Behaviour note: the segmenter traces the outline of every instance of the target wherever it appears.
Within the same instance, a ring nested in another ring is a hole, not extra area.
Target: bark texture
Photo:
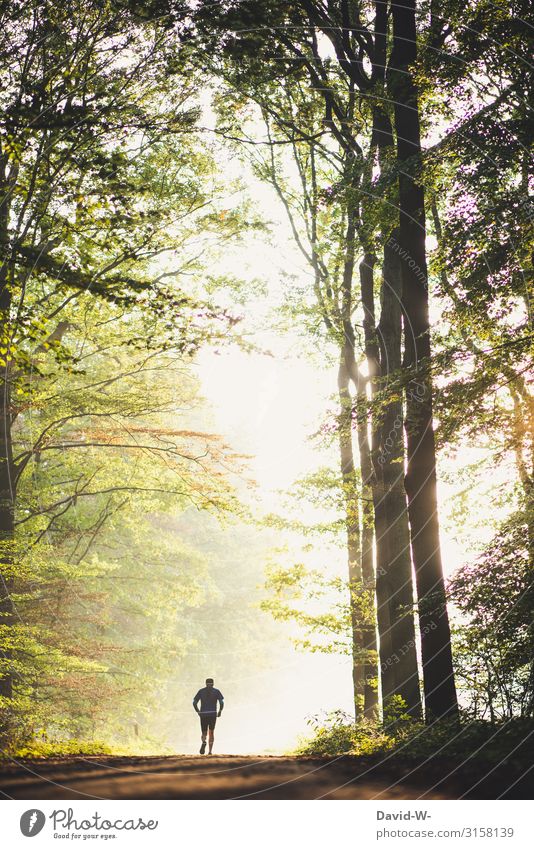
[[[450,632],[441,557],[437,503],[435,442],[432,418],[432,385],[429,368],[431,351],[428,305],[428,285],[425,246],[425,230],[424,189],[419,179],[421,164],[421,147],[418,97],[413,75],[413,66],[417,58],[415,0],[403,0],[403,4],[392,2],[393,46],[387,71],[389,93],[393,101],[397,152],[400,219],[399,241],[390,243],[401,259],[404,333],[404,367],[407,373],[406,398],[407,470],[405,481],[408,504],[413,561],[415,568],[419,610],[426,718],[429,722],[436,718],[457,715],[458,710],[453,671]]]
[[[0,367],[0,625],[5,633],[14,623],[14,608],[12,600],[13,580],[11,572],[14,529],[13,496],[15,484],[14,480],[11,429],[10,368],[8,363]],[[8,235],[9,189],[6,173],[6,158],[0,155],[0,334],[4,339],[8,338],[9,328],[10,294],[9,285],[9,239]],[[13,697],[12,654],[7,648],[2,654],[0,676],[0,697],[9,701]],[[9,709],[5,703],[0,713],[0,732],[3,736],[7,732]],[[4,340],[3,347],[8,347]]]
[[[345,507],[346,523],[352,640],[352,672],[355,716],[356,722],[364,715],[365,671],[361,619],[358,602],[361,591],[362,577],[360,560],[361,554],[360,525],[360,515],[358,497],[358,488],[353,454],[352,433],[352,399],[349,386],[350,381],[344,358],[342,355],[338,371],[338,387],[340,407],[339,424],[339,441],[342,481]]]
[[[388,239],[385,245],[382,275],[380,321],[377,330],[380,350],[381,370],[381,390],[384,394],[382,405],[377,463],[380,467],[380,480],[385,518],[385,534],[384,547],[386,555],[387,584],[394,655],[394,694],[403,697],[410,715],[421,717],[421,704],[414,618],[414,599],[407,504],[404,486],[404,465],[405,453],[403,423],[403,406],[398,384],[401,366],[401,276],[399,260]]]

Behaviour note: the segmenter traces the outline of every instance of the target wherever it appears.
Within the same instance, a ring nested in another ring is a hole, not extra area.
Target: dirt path
[[[465,793],[468,798],[495,798],[512,784],[512,777],[499,772],[480,782],[478,776],[445,763],[420,765],[371,762],[352,757],[320,758],[229,756],[189,756],[151,757],[78,757],[4,765],[0,770],[0,798],[31,799],[287,799],[443,799],[458,798]],[[509,798],[531,798],[533,788],[518,782]]]

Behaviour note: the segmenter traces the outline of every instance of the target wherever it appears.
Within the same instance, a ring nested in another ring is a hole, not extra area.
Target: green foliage
[[[383,725],[386,730],[398,732],[401,728],[408,728],[413,722],[413,718],[406,712],[406,702],[399,694],[395,694],[388,699],[383,708]]]
[[[363,756],[379,755],[389,750],[394,744],[393,738],[385,733],[378,725],[363,721],[357,724],[344,712],[337,709],[323,716],[314,717],[307,722],[313,730],[313,736],[300,742],[294,754],[324,756],[336,756],[344,754]]]
[[[17,759],[26,759],[31,760],[80,755],[91,755],[122,754],[115,749],[112,750],[109,745],[100,740],[89,741],[73,739],[65,741],[53,742],[39,739],[30,741],[26,744],[4,752],[3,756]]]
[[[532,517],[530,511],[519,511],[511,516],[500,528],[492,541],[475,563],[466,565],[456,573],[450,584],[450,597],[463,615],[464,620],[455,630],[455,660],[457,677],[469,715],[475,718],[497,720],[531,716],[534,712],[534,684],[532,668],[532,659],[534,655],[534,634],[532,621],[533,599],[533,575],[529,542]]]
[[[90,740],[98,730],[126,742],[135,724],[150,714],[161,686],[194,643],[186,625],[179,625],[187,610],[201,606],[211,584],[205,559],[196,547],[166,527],[165,513],[182,514],[191,504],[202,511],[228,512],[236,503],[221,470],[236,465],[222,441],[213,434],[194,428],[202,407],[187,359],[175,352],[142,350],[127,344],[130,338],[142,334],[148,318],[130,313],[115,321],[117,308],[85,297],[84,335],[68,331],[62,340],[66,350],[82,351],[75,373],[64,373],[51,351],[40,354],[40,378],[32,380],[30,415],[19,414],[13,430],[13,443],[22,473],[18,489],[15,540],[10,544],[12,576],[16,580],[12,597],[21,622],[0,627],[0,644],[4,652],[0,672],[15,675],[14,696],[9,705],[11,738],[22,743],[32,739],[36,727],[45,728],[59,741],[66,736]]]
[[[165,514],[179,515],[190,508],[221,514],[237,509],[237,501],[226,483],[227,472],[238,469],[238,459],[207,426],[191,368],[191,355],[208,340],[222,340],[238,320],[215,302],[222,288],[240,289],[236,276],[206,274],[206,265],[247,230],[251,217],[242,199],[230,200],[237,182],[218,178],[216,145],[199,138],[199,82],[179,44],[160,19],[144,23],[124,9],[74,1],[59,9],[54,3],[9,3],[3,8],[0,59],[2,114],[0,118],[0,192],[2,196],[0,279],[0,359],[4,367],[0,388],[10,414],[8,432],[0,450],[0,471],[10,484],[0,492],[1,509],[8,503],[15,531],[0,527],[1,576],[10,584],[0,615],[1,734],[14,745],[29,745],[40,728],[53,740],[93,740],[98,732],[124,742],[157,702],[159,688],[195,643],[184,613],[203,604],[211,589],[207,560],[194,544],[165,527]]]
[[[474,762],[489,766],[508,765],[520,769],[529,768],[534,754],[534,725],[532,720],[521,720],[503,721],[495,725],[482,721],[462,721],[460,725],[455,722],[439,721],[429,726],[412,721],[400,729],[388,730],[381,726],[363,723],[356,725],[341,711],[333,711],[325,717],[317,717],[309,722],[313,729],[313,736],[300,742],[295,754],[317,756],[329,756],[352,755],[377,759],[387,755],[388,760],[415,761],[437,758],[460,763],[467,770]]]
[[[261,609],[271,614],[275,620],[295,623],[304,636],[294,637],[293,641],[297,647],[314,652],[352,654],[350,593],[347,581],[337,577],[329,577],[319,571],[306,569],[303,564],[295,564],[289,568],[267,567],[265,587],[270,595],[261,602]]]
[[[227,178],[221,161],[243,143],[255,178],[272,185],[307,268],[304,281],[288,273],[279,324],[296,329],[325,364],[337,363],[347,341],[356,358],[365,353],[360,305],[351,288],[357,259],[382,252],[384,237],[397,223],[397,169],[392,150],[375,151],[371,130],[378,109],[393,117],[383,81],[362,60],[373,41],[365,26],[343,27],[343,4],[334,1],[318,13],[313,3],[195,3],[185,23],[167,5],[149,4],[143,16],[118,3],[13,1],[3,5],[0,39],[0,360],[5,430],[0,451],[0,470],[8,480],[1,492],[0,562],[7,589],[0,613],[0,682],[13,681],[13,694],[0,696],[3,724],[21,757],[101,751],[98,735],[127,744],[167,687],[172,694],[206,655],[205,637],[230,640],[244,663],[255,661],[259,646],[257,621],[246,606],[255,595],[242,551],[226,551],[213,517],[244,512],[226,480],[240,461],[209,428],[191,368],[191,357],[205,341],[223,341],[239,319],[233,311],[264,292],[258,278],[247,286],[223,266],[229,244],[269,226],[239,197],[241,182]],[[420,15],[417,75],[424,130],[444,127],[440,143],[428,142],[422,174],[435,240],[430,280],[441,323],[434,330],[432,369],[439,390],[434,403],[440,446],[485,445],[490,463],[515,464],[514,482],[500,498],[510,515],[480,557],[455,575],[449,592],[461,616],[455,628],[455,663],[469,722],[461,727],[413,725],[399,699],[384,706],[384,725],[354,725],[339,712],[312,724],[316,735],[301,752],[372,755],[393,751],[412,757],[486,751],[490,760],[510,749],[534,712],[532,388],[531,378],[532,210],[530,186],[527,49],[516,22],[527,15],[523,4],[451,1],[435,16]],[[312,651],[354,653],[354,626],[373,627],[373,589],[338,577],[327,555],[320,568],[307,568],[305,560],[269,569],[262,609],[276,620],[298,625],[297,645]],[[295,485],[290,499],[315,508],[317,521],[307,524],[290,512],[267,518],[266,525],[306,536],[303,554],[313,554],[313,534],[337,547],[348,528],[353,544],[370,526],[361,474],[321,469]],[[222,83],[212,97],[222,149],[200,128],[206,68]],[[386,405],[401,401],[406,373],[394,373],[367,407],[376,423]],[[340,436],[342,416],[329,413],[320,434],[329,443]],[[344,435],[351,444],[358,405],[347,392]],[[474,465],[465,472],[468,490],[487,470]],[[335,61],[326,39],[354,57],[346,63]],[[459,524],[470,503],[465,490],[453,519]],[[219,622],[221,611],[243,616],[224,629]],[[236,583],[231,590],[221,577],[230,563]],[[251,542],[241,528],[243,549]]]
[[[49,739],[45,733],[41,737],[37,737],[24,744],[8,748],[0,753],[0,759],[17,760],[35,760],[53,758],[65,758],[81,756],[96,756],[101,757],[106,755],[121,756],[151,754],[171,754],[171,750],[159,740],[145,737],[141,740],[137,739],[130,744],[122,744],[114,740],[112,746],[109,741],[110,737],[105,741],[101,739]]]

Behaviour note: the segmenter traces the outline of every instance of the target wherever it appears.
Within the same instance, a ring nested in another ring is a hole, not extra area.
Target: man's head
[[[214,685],[214,679],[212,678],[207,678],[205,683],[207,687],[213,687]]]

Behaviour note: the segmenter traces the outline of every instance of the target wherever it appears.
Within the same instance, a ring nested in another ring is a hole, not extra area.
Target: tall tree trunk
[[[403,405],[396,384],[400,377],[402,324],[401,317],[401,273],[398,255],[388,240],[385,245],[381,289],[381,313],[377,333],[380,347],[382,408],[379,445],[377,461],[381,468],[385,516],[387,561],[392,642],[395,654],[395,693],[404,699],[409,714],[415,717],[422,716],[414,618],[414,599],[409,529],[404,478],[404,454]],[[394,382],[388,387],[388,378]]]
[[[0,570],[0,627],[2,625],[3,637],[7,636],[9,627],[14,624],[14,609],[12,599],[13,586],[12,565],[12,547],[14,534],[13,491],[14,484],[13,480],[9,372],[9,366],[0,368]],[[11,700],[13,693],[13,685],[12,673],[10,669],[12,654],[6,647],[2,654],[2,664],[4,668],[0,673],[0,696]],[[0,710],[2,717],[8,714],[8,709],[5,704]],[[0,733],[4,728],[4,720],[0,718]],[[5,325],[0,321],[0,331]],[[0,304],[3,299],[0,292]]]
[[[367,379],[359,372],[354,353],[354,336],[352,328],[346,328],[343,360],[345,365],[344,378],[350,377],[356,389],[357,433],[361,479],[361,499],[362,503],[361,516],[360,552],[361,600],[360,604],[361,638],[363,656],[365,685],[364,692],[364,717],[376,721],[379,713],[379,691],[378,648],[376,628],[377,622],[377,611],[375,602],[376,582],[373,553],[374,529],[375,523],[372,479],[373,475],[368,430],[368,414]],[[355,498],[359,495],[355,490]]]
[[[435,444],[432,417],[432,386],[430,372],[430,335],[428,305],[428,285],[425,244],[424,188],[417,178],[421,165],[421,151],[418,97],[411,69],[417,57],[415,9],[415,0],[404,0],[400,3],[392,2],[393,30],[393,47],[388,67],[388,87],[393,101],[397,151],[400,219],[399,243],[391,245],[400,255],[402,271],[402,300],[404,316],[404,364],[408,377],[406,389],[407,472],[405,480],[408,503],[412,550],[416,576],[419,610],[426,718],[428,722],[440,717],[457,716],[458,709],[453,671],[450,632],[441,557],[437,505]]]
[[[340,391],[346,392],[351,402],[349,428],[350,447],[352,468],[354,468],[352,432],[352,397],[349,386],[352,381],[357,401],[357,428],[361,481],[361,488],[354,486],[352,495],[359,525],[360,515],[359,499],[361,494],[361,533],[359,538],[360,560],[358,596],[353,598],[353,605],[356,604],[359,618],[364,681],[363,716],[371,720],[377,720],[379,714],[376,618],[375,589],[376,585],[373,558],[373,506],[370,492],[371,480],[371,467],[369,443],[367,429],[368,409],[365,383],[358,369],[355,356],[355,335],[352,320],[352,296],[355,254],[356,219],[354,209],[349,205],[347,212],[347,226],[345,242],[345,257],[343,274],[341,319],[342,339],[340,370]],[[347,506],[347,519],[351,508]]]
[[[403,484],[404,447],[402,427],[402,402],[387,404],[382,416],[374,408],[372,415],[372,450],[370,454],[370,471],[375,515],[377,558],[377,593],[379,600],[383,705],[387,707],[388,701],[395,695],[401,695],[411,716],[421,716],[421,703],[413,611],[413,590],[406,497]],[[361,294],[364,313],[364,330],[372,400],[376,399],[378,386],[391,372],[400,367],[401,345],[401,327],[399,270],[392,280],[393,269],[388,268],[391,258],[385,246],[381,290],[381,316],[379,328],[375,326],[374,291],[374,257],[368,252],[360,267]],[[373,112],[372,149],[376,149],[381,174],[387,169],[395,145],[388,113],[376,104]],[[376,4],[375,35],[376,55],[372,74],[378,102],[383,90],[385,75],[388,16],[386,4]],[[394,438],[391,446],[383,444],[390,438],[391,431]]]
[[[11,428],[10,371],[9,361],[0,367],[0,624],[9,644],[9,629],[14,623],[12,560],[12,546],[14,534],[13,494],[14,486]],[[0,334],[5,340],[9,338],[9,313],[10,307],[9,272],[9,245],[8,226],[9,204],[9,188],[6,176],[6,158],[0,154]],[[0,673],[0,697],[8,702],[3,705],[0,715],[0,733],[4,738],[9,729],[9,701],[13,698],[12,651],[6,647],[2,653],[2,669]],[[9,348],[8,343],[3,342],[4,348]]]
[[[394,648],[393,644],[390,614],[390,595],[387,542],[387,521],[383,496],[383,478],[381,466],[377,462],[377,450],[380,443],[381,428],[379,418],[373,410],[371,417],[371,469],[369,470],[373,504],[376,553],[376,588],[381,690],[383,706],[395,693]],[[380,354],[376,336],[374,298],[374,273],[375,257],[369,253],[364,256],[359,268],[366,358],[368,368],[372,403],[375,399],[380,372]]]
[[[352,345],[352,373],[356,378],[357,400],[357,432],[361,477],[362,517],[361,550],[361,567],[364,595],[367,614],[366,624],[363,630],[363,646],[365,654],[365,686],[364,715],[371,720],[377,720],[379,713],[379,694],[378,649],[376,629],[377,616],[375,603],[376,581],[373,553],[374,531],[374,509],[372,493],[372,470],[371,453],[368,432],[368,413],[367,380],[360,372],[354,359],[354,349]]]
[[[421,713],[420,695],[413,608],[413,590],[406,499],[403,483],[404,450],[402,428],[402,403],[394,399],[379,412],[375,407],[372,414],[372,490],[374,506],[377,559],[377,592],[383,703],[385,708],[395,695],[403,697],[408,713],[417,718]],[[379,327],[375,328],[373,285],[374,258],[369,255],[365,257],[360,267],[364,313],[364,328],[373,402],[377,402],[378,387],[383,385],[388,376],[400,368],[401,328],[400,295],[400,271],[394,262],[389,247],[384,249],[384,265],[381,292],[381,318]]]
[[[351,625],[352,631],[352,663],[355,718],[357,722],[364,714],[365,682],[365,668],[361,622],[361,609],[362,575],[360,562],[361,552],[360,527],[360,516],[358,496],[358,485],[354,462],[352,438],[352,398],[349,387],[349,375],[346,367],[344,354],[342,353],[338,371],[338,387],[340,407],[339,422],[339,437],[340,459],[346,519]]]

